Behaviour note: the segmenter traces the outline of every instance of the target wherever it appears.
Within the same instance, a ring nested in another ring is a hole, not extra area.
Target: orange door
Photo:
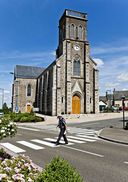
[[[75,94],[72,98],[72,113],[75,114],[80,114],[80,97],[76,95]]]
[[[29,105],[27,105],[27,113],[30,113],[31,111],[31,106]]]

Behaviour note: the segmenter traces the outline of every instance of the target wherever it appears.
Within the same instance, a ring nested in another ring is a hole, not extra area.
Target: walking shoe
[[[61,143],[55,143],[55,145],[59,145]]]
[[[65,144],[68,144],[68,142],[65,142]]]

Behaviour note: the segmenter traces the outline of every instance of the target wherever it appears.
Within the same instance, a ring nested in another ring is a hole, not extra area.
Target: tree
[[[3,107],[3,111],[5,115],[6,114],[9,113],[9,109],[6,103],[4,103],[2,109]]]

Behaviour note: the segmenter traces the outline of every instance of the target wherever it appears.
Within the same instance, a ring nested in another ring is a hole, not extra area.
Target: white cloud
[[[105,86],[107,88],[114,88],[120,85],[118,84],[120,83],[106,83]]]
[[[117,53],[126,52],[128,51],[128,38],[124,38],[126,39],[119,40],[114,42],[104,43],[96,47],[92,47],[91,50],[92,54],[94,55],[109,54],[113,54]]]
[[[113,46],[107,47],[109,46],[104,47],[100,47],[92,48],[92,54],[96,54],[94,55],[98,54],[102,54],[111,53],[112,54],[113,53],[125,51],[128,51],[128,46],[126,45],[127,46],[123,46],[119,47],[121,46],[117,47],[111,47]]]
[[[98,58],[93,58],[93,59],[97,64],[98,67],[102,67],[104,64],[103,60],[102,60]]]
[[[127,82],[128,80],[128,73],[124,73],[120,74],[117,78],[119,81],[123,82]]]
[[[22,60],[27,59],[25,60],[29,59],[33,60],[34,59],[42,59],[42,60],[47,57],[49,58],[49,57],[54,55],[55,57],[55,55],[54,51],[47,51],[33,52],[23,52],[17,51],[14,51],[10,52],[1,52],[0,54],[0,58],[1,60],[8,59],[8,60],[13,59],[24,59]]]
[[[10,91],[8,90],[4,90],[5,95],[6,94],[10,94]]]

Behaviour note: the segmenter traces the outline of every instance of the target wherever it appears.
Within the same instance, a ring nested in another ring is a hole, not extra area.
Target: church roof
[[[16,65],[14,72],[14,77],[17,78],[27,78],[36,79],[44,70],[44,68],[38,67],[28,66],[20,65]]]

